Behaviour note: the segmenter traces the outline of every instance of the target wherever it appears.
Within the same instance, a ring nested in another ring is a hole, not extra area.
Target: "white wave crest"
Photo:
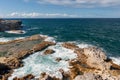
[[[120,65],[120,57],[109,57],[112,59],[113,63]]]
[[[45,41],[55,42],[53,43],[57,42],[56,41],[54,37],[51,37],[46,35],[42,35],[40,34],[41,37],[45,37]]]
[[[81,44],[77,44],[78,47],[81,48],[87,48],[92,46],[93,45],[82,43]]]
[[[1,39],[0,37],[0,42],[6,42],[14,40],[23,39],[26,37],[16,37],[8,38],[2,37]]]
[[[12,30],[10,31],[5,31],[6,33],[15,34],[25,34],[27,32],[23,30]]]

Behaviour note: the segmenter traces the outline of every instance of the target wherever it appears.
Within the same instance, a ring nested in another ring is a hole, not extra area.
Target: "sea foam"
[[[6,42],[14,40],[23,39],[26,37],[16,37],[8,38],[2,37],[1,39],[0,37],[0,42]]]
[[[61,69],[62,69],[67,72],[69,69],[69,64],[67,60],[76,58],[78,56],[71,50],[67,49],[63,47],[62,47],[61,43],[58,43],[54,46],[49,47],[49,49],[53,49],[55,52],[55,53],[48,55],[43,55],[43,52],[46,50],[39,52],[35,53],[32,55],[31,55],[27,58],[23,60],[24,64],[24,66],[20,68],[14,70],[14,72],[11,77],[10,76],[8,80],[13,80],[14,77],[22,77],[28,74],[33,74],[37,79],[40,75],[40,73],[45,72],[51,76],[55,76],[61,79],[62,79],[62,74],[58,71]],[[56,58],[61,58],[63,59],[59,62],[56,61]]]
[[[112,59],[113,63],[120,65],[120,57],[109,57]]]
[[[11,31],[5,31],[6,33],[15,34],[25,34],[27,32],[23,30],[13,30]]]

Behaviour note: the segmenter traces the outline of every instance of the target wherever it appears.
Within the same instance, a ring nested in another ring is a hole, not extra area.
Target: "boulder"
[[[0,31],[4,31],[13,30],[20,30],[22,28],[21,23],[22,25],[22,21],[18,20],[0,20]]]
[[[53,54],[55,51],[51,49],[47,49],[47,51],[46,49],[44,53],[45,55],[49,54]]]
[[[62,58],[58,57],[54,60],[56,60],[58,62],[62,60]]]

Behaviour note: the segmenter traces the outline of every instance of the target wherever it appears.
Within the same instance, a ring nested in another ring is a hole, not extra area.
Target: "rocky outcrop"
[[[38,51],[40,51],[47,48],[49,46],[54,45],[56,44],[52,42],[44,41],[45,39],[46,38],[39,35],[34,35],[23,39],[22,39],[10,41],[3,43],[0,44],[0,54],[2,53],[4,57],[0,57],[0,64],[1,62],[0,66],[1,64],[0,70],[1,68],[1,73],[5,73],[1,75],[0,74],[1,78],[0,79],[7,80],[7,79],[11,74],[14,68],[15,69],[23,66],[22,59],[23,59],[34,53]],[[28,75],[22,78],[15,78],[15,80],[24,80],[28,79],[29,80],[30,78],[34,78],[29,75]]]
[[[0,20],[0,31],[4,31],[13,30],[20,30],[22,28],[21,23],[22,25],[22,21],[18,20]]]
[[[109,59],[101,49],[96,47],[80,48],[75,46],[71,48],[71,44],[70,46],[68,45],[64,45],[67,43],[64,43],[63,47],[74,50],[74,51],[77,55],[78,57],[76,59],[69,61],[70,67],[71,65],[70,70],[70,80],[120,80],[120,66],[113,63],[112,60]],[[68,43],[66,44],[70,44],[72,43]]]

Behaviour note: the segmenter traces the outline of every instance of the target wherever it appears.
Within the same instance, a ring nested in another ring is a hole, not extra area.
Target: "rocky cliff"
[[[18,20],[2,20],[1,18],[0,23],[0,31],[4,31],[15,30],[20,30],[22,28],[21,23],[22,25],[22,21]]]

